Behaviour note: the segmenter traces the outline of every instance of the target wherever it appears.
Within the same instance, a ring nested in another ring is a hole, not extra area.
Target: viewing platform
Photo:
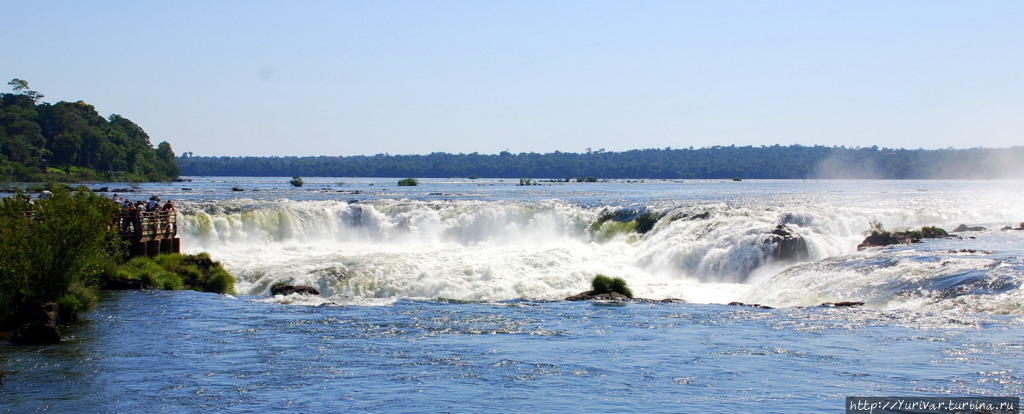
[[[148,256],[152,257],[162,253],[180,253],[180,240],[177,236],[177,211],[154,211],[150,212],[144,211],[133,214],[124,214],[121,218],[119,225],[119,232],[122,238],[130,243],[130,257]]]

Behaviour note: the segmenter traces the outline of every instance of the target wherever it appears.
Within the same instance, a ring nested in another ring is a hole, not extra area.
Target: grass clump
[[[208,254],[201,253],[197,255],[165,254],[154,258],[138,257],[133,259],[116,272],[116,276],[121,278],[139,280],[146,284],[165,290],[179,290],[188,289],[205,292],[234,294],[234,288],[235,278],[223,268],[221,264],[212,260]]]
[[[162,290],[182,290],[184,286],[181,276],[161,266],[156,260],[145,257],[137,257],[132,259],[115,272],[115,276],[121,278],[126,279],[141,280],[145,285],[150,285]]]
[[[614,278],[609,277],[599,273],[592,281],[592,289],[594,294],[611,293],[613,292],[621,294],[629,298],[633,298],[633,293],[628,287],[624,279],[618,277]]]
[[[398,185],[401,186],[417,186],[419,183],[417,179],[413,178],[406,178],[399,181],[398,180]]]

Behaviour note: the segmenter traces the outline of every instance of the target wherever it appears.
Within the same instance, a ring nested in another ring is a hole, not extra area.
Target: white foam
[[[916,263],[868,272],[844,268],[844,263],[869,261],[878,251],[855,252],[869,221],[876,220],[891,228],[930,225],[952,226],[956,223],[987,224],[1015,214],[1024,217],[1021,206],[1001,204],[1010,211],[988,213],[943,197],[929,195],[909,206],[881,201],[855,206],[825,199],[780,198],[748,201],[737,207],[721,203],[683,206],[660,205],[666,215],[647,235],[610,231],[597,236],[588,229],[606,209],[553,200],[535,202],[382,200],[360,203],[337,201],[260,201],[239,199],[211,203],[181,202],[179,229],[187,252],[208,251],[238,277],[237,291],[243,294],[268,294],[270,284],[281,281],[314,286],[324,294],[324,303],[355,298],[391,300],[401,298],[494,301],[518,299],[556,300],[589,289],[589,281],[598,273],[625,278],[637,296],[652,298],[681,298],[691,302],[718,303],[740,301],[779,306],[811,305],[829,301],[862,300],[872,286],[934,275],[942,270]],[[766,237],[780,223],[809,242],[810,262],[799,264],[773,262]],[[967,259],[965,268],[976,269],[985,263]],[[902,306],[879,299],[876,305],[883,308]]]

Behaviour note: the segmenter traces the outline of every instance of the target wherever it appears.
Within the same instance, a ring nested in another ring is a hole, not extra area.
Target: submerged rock
[[[320,292],[316,289],[312,287],[306,286],[300,286],[283,284],[281,285],[276,285],[271,287],[271,294],[276,295],[288,295],[296,293],[300,294],[313,295],[320,295]]]
[[[826,302],[816,306],[819,307],[830,307],[843,308],[856,307],[864,305],[864,302],[854,301],[844,301],[840,302]],[[731,302],[727,305],[732,306],[739,306],[752,307],[762,309],[775,309],[769,306],[757,304],[749,304],[741,302]]]

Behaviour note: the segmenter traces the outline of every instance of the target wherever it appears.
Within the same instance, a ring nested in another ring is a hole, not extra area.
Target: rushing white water
[[[181,233],[186,251],[208,251],[239,278],[237,289],[242,294],[266,294],[275,281],[311,285],[322,291],[322,298],[304,298],[308,302],[358,302],[417,298],[480,301],[521,299],[556,300],[588,289],[594,274],[624,277],[637,296],[657,299],[669,297],[704,303],[748,302],[776,306],[801,306],[840,301],[864,301],[877,308],[934,308],[1003,313],[1021,313],[1024,232],[999,230],[1024,219],[1022,193],[1011,191],[975,192],[961,189],[922,192],[850,191],[830,193],[810,191],[772,191],[772,187],[756,187],[749,192],[709,200],[693,194],[683,199],[653,198],[632,208],[646,209],[659,218],[649,233],[636,232],[636,223],[608,220],[601,215],[631,206],[600,202],[608,197],[583,202],[554,199],[537,201],[463,199],[457,200],[377,198],[353,202],[335,199],[294,200],[287,197],[275,200],[236,199],[180,202]],[[933,240],[917,245],[856,251],[871,220],[890,228],[912,228],[935,225],[950,229],[961,223],[988,227],[986,231],[963,234],[972,238]],[[771,231],[780,225],[807,242],[808,258],[800,261],[777,260],[772,256]]]

